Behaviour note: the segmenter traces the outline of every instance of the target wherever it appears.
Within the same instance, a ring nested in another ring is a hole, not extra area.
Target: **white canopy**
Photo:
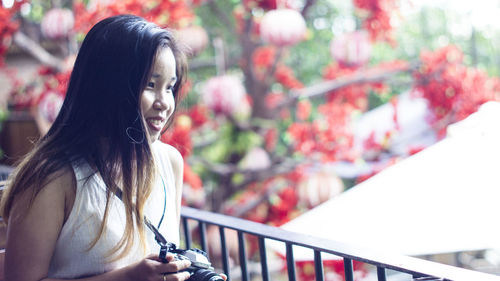
[[[406,255],[421,255],[483,249],[500,248],[500,103],[491,102],[482,106],[479,111],[460,122],[448,127],[448,135],[445,139],[414,155],[384,170],[373,177],[315,208],[282,226],[283,229],[352,244],[362,247],[389,251]],[[299,259],[305,258],[299,249],[294,255]]]

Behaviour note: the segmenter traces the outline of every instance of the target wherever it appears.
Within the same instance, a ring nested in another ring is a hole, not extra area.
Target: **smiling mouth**
[[[161,118],[148,118],[146,123],[148,124],[148,127],[154,131],[161,131],[163,128],[164,123],[165,119]]]

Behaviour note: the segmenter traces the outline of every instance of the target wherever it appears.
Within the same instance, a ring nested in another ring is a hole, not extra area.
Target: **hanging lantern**
[[[211,78],[205,84],[202,90],[202,100],[208,108],[212,110],[217,114],[221,114],[232,115],[239,111],[246,101],[245,97],[246,93],[245,89],[240,79],[233,75],[224,75]]]
[[[208,37],[207,33],[203,27],[197,26],[191,26],[178,30],[177,34],[180,41],[187,45],[190,49],[191,55],[195,56],[202,52],[206,47],[208,43]]]
[[[72,11],[68,9],[54,8],[47,12],[44,16],[41,23],[41,30],[43,35],[48,38],[53,39],[65,37],[68,35],[74,26],[74,17]]]
[[[55,120],[59,112],[64,100],[64,96],[58,93],[50,91],[43,94],[40,98],[38,105],[38,111],[40,115],[43,119],[49,123],[53,123]]]
[[[358,67],[366,63],[370,59],[372,47],[369,35],[366,31],[359,30],[354,32],[350,33],[343,34],[335,37],[332,41],[331,46],[331,53],[334,59],[338,61],[342,66],[353,67]]]
[[[280,47],[295,45],[296,44],[304,39],[307,31],[305,21],[302,15],[294,9],[278,9],[269,11],[265,14],[260,23],[260,34],[262,39],[267,42]]]
[[[269,168],[271,165],[271,161],[269,155],[263,148],[259,147],[255,147],[251,149],[250,149],[240,162],[239,164],[243,169],[252,170],[261,170]]]
[[[323,168],[318,171],[313,171],[308,174],[300,181],[298,186],[299,200],[305,203],[309,207],[313,207],[318,205],[326,201],[335,196],[339,195],[344,189],[344,185],[341,179],[333,172],[326,168]]]

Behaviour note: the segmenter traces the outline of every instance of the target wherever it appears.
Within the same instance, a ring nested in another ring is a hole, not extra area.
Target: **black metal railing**
[[[406,256],[396,255],[384,252],[377,252],[321,238],[313,237],[250,221],[187,207],[183,207],[181,212],[183,231],[183,241],[187,249],[193,246],[193,230],[197,229],[196,233],[202,250],[207,251],[207,226],[211,225],[218,227],[221,246],[222,271],[231,278],[231,270],[229,266],[227,239],[225,229],[231,229],[237,232],[238,241],[239,263],[242,281],[250,281],[245,242],[245,235],[254,236],[258,239],[260,260],[260,277],[255,280],[270,281],[270,275],[268,263],[266,244],[267,240],[281,241],[286,247],[286,260],[288,277],[289,281],[297,280],[293,246],[300,246],[311,249],[314,253],[314,260],[315,276],[317,281],[324,281],[322,253],[332,254],[343,259],[346,281],[354,281],[353,261],[364,263],[376,267],[376,280],[381,281],[386,281],[388,277],[387,271],[409,274],[410,279],[417,280],[492,281],[500,281],[500,276],[488,274]]]
[[[435,281],[439,280],[446,281],[500,281],[500,276],[493,275],[451,266],[411,257],[364,249],[356,246],[288,231],[278,228],[246,220],[183,206],[181,214],[183,231],[183,241],[185,248],[191,248],[193,244],[193,230],[197,227],[198,242],[203,251],[208,251],[208,245],[207,226],[213,226],[218,227],[219,231],[222,270],[232,280],[229,256],[228,240],[226,236],[226,229],[237,231],[238,256],[241,275],[237,279],[244,281],[250,281],[250,274],[247,257],[245,235],[253,236],[257,238],[259,249],[260,271],[260,279],[252,279],[267,281],[271,280],[267,254],[266,241],[270,240],[279,241],[285,244],[288,281],[293,281],[297,280],[293,246],[300,246],[311,249],[314,253],[314,264],[316,281],[324,281],[323,263],[322,254],[332,254],[343,259],[345,276],[345,281],[354,281],[353,261],[369,264],[375,267],[378,281],[387,281],[387,270],[408,274],[414,281]],[[0,181],[0,193],[4,187]]]

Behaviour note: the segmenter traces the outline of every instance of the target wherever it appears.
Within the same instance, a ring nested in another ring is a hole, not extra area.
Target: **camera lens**
[[[224,279],[219,275],[213,271],[205,269],[200,269],[196,271],[195,271],[193,275],[187,280],[191,281],[224,281]]]

